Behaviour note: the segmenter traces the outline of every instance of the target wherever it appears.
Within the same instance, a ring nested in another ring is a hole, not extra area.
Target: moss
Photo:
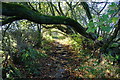
[[[89,34],[87,33],[86,32],[85,28],[81,26],[78,22],[70,18],[63,16],[52,16],[41,14],[38,12],[36,12],[30,9],[25,7],[22,5],[10,3],[3,3],[3,13],[2,11],[3,15],[8,16],[14,16],[22,18],[22,19],[26,19],[33,22],[40,24],[62,24],[71,26],[73,29],[82,35],[88,38]]]

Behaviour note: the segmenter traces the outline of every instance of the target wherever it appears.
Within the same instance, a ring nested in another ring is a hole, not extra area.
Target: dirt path
[[[52,44],[53,47],[51,51],[53,52],[48,52],[49,58],[48,58],[44,60],[43,59],[41,60],[40,61],[42,65],[42,67],[40,71],[41,71],[41,75],[44,79],[44,77],[47,78],[45,77],[50,78],[56,78],[54,79],[63,78],[73,78],[75,77],[75,73],[73,72],[75,68],[79,67],[80,65],[81,60],[78,59],[75,54],[73,50],[69,48],[69,45],[66,46],[58,43],[59,42],[56,42]]]
[[[47,44],[48,47],[49,45],[53,47],[52,48],[45,52],[48,56],[49,57],[45,57],[38,59],[37,63],[36,63],[32,65],[33,67],[31,68],[35,68],[36,71],[33,70],[32,73],[29,73],[29,71],[27,71],[24,65],[16,65],[18,69],[20,69],[21,74],[25,74],[23,76],[27,78],[31,78],[35,80],[41,80],[39,79],[45,80],[53,79],[57,80],[65,78],[66,80],[66,78],[72,80],[76,79],[75,78],[79,76],[80,77],[82,77],[82,74],[75,71],[75,69],[80,67],[80,63],[82,62],[82,59],[79,58],[75,51],[76,50],[74,50],[69,46],[71,45],[67,45],[61,44],[58,42],[52,42],[51,44]],[[38,79],[34,79],[34,78],[38,78]],[[78,75],[81,74],[81,76]]]

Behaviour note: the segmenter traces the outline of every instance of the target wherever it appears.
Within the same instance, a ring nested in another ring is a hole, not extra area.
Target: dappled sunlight
[[[76,47],[72,44],[76,42],[70,38],[69,38],[65,37],[67,38],[60,40],[62,39],[51,39],[53,40],[46,39],[42,39],[44,40],[42,44],[43,47],[41,48],[31,49],[27,50],[27,53],[25,50],[22,52],[22,56],[24,60],[26,63],[22,62],[22,66],[19,62],[19,64],[14,63],[14,61],[8,61],[13,63],[10,63],[7,65],[16,64],[13,66],[17,68],[19,73],[21,72],[22,73],[21,76],[23,76],[22,74],[24,73],[26,78],[34,78],[35,74],[36,76],[36,78],[55,78],[66,77],[70,79],[75,79],[76,77],[83,78],[100,78],[104,77],[109,78],[118,78],[119,76],[118,72],[115,72],[119,69],[118,65],[113,66],[113,62],[107,59],[109,57],[105,57],[101,62],[102,63],[98,63],[98,58],[93,57],[93,54],[91,53],[84,53],[76,50],[75,48]],[[34,73],[32,70],[34,70],[38,73]],[[78,50],[82,49],[83,48],[79,48]],[[39,57],[34,57],[34,56],[38,56]],[[29,60],[33,60],[34,61],[29,61]],[[29,71],[30,73],[26,72]],[[29,67],[26,66],[30,65],[29,66]],[[27,69],[32,69],[30,70]],[[10,59],[10,56],[9,57]]]
[[[22,80],[20,79],[30,80],[28,79],[37,80],[76,80],[81,80],[81,79],[85,80],[88,78],[95,80],[100,78],[102,79],[107,78],[104,80],[112,80],[113,78],[118,79],[120,78],[120,47],[119,42],[120,44],[119,29],[120,31],[119,6],[120,2],[111,2],[113,3],[105,2],[99,2],[101,3],[93,2],[70,2],[63,1],[59,2],[18,2],[1,2],[2,6],[2,13],[0,22],[2,25],[0,31],[2,37],[0,43],[1,43],[0,58],[0,64],[2,72],[2,79],[0,73],[0,80]]]
[[[54,39],[55,41],[60,43],[61,44],[66,45],[70,45],[72,43],[72,39],[68,37],[64,38],[66,39]]]

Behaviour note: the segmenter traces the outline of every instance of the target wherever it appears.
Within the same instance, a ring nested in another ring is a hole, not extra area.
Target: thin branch
[[[2,41],[3,43],[4,39],[6,32],[9,28],[11,24],[10,22],[7,27],[5,29],[2,36],[3,37]]]
[[[50,10],[53,16],[55,16],[55,14],[53,6],[49,3],[47,4],[50,6]]]
[[[83,7],[89,20],[92,20],[92,16],[90,12],[88,4],[85,2],[81,2],[81,4]]]
[[[57,8],[54,4],[53,5],[51,1],[50,3],[55,9],[58,13],[60,16],[61,14]]]
[[[60,5],[60,2],[58,2],[58,6],[60,11],[62,15],[63,17],[64,15],[64,14]]]
[[[33,10],[37,12],[40,12],[34,8],[30,2],[27,3],[29,4],[28,7],[29,5],[32,9]]]
[[[79,6],[79,1],[78,3],[77,1],[75,5],[73,5],[73,10],[78,4]],[[67,16],[69,10],[70,12],[71,8],[70,8],[66,11],[65,16]],[[67,1],[66,4],[70,7],[69,3]]]
[[[108,2],[106,2],[104,6],[99,12],[99,14],[104,10],[107,5]]]
[[[78,4],[79,6],[79,1],[78,3],[77,1],[75,5],[73,5],[73,10]]]
[[[95,11],[97,15],[100,15],[98,11],[97,11],[92,7],[90,7],[91,9]]]

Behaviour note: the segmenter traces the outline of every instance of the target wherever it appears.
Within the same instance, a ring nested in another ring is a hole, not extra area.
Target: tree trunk
[[[95,39],[91,34],[87,33],[85,28],[81,26],[78,22],[70,18],[62,16],[52,16],[40,14],[39,12],[36,12],[22,5],[10,3],[2,3],[2,15],[7,16],[17,17],[12,19],[14,20],[13,21],[22,19],[26,19],[33,22],[40,24],[62,24],[71,26],[73,29],[83,36],[90,39],[95,40]],[[9,21],[7,22],[8,24],[9,22]],[[10,22],[11,21],[12,21],[11,19]]]

